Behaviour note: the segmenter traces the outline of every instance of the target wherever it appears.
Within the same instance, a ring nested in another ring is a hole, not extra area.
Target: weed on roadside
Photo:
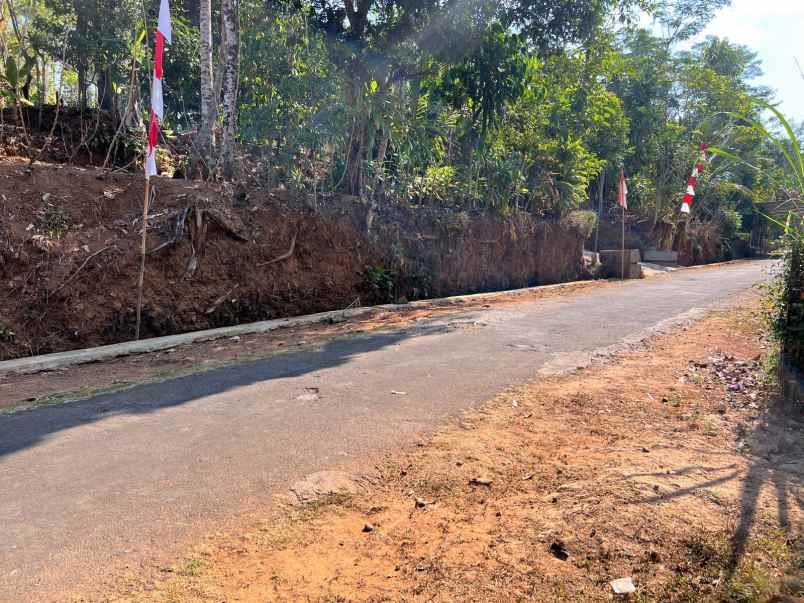
[[[352,495],[348,493],[333,493],[321,497],[297,507],[290,516],[291,523],[302,523],[316,518],[325,510],[331,507],[346,506],[352,499]]]
[[[776,530],[757,537],[747,543],[745,553],[736,563],[732,553],[733,543],[729,530],[710,534],[703,533],[682,541],[679,546],[684,560],[675,565],[675,575],[658,596],[638,599],[644,601],[664,601],[668,600],[693,603],[699,601],[719,601],[733,603],[758,603],[769,601],[774,594],[781,591],[784,583],[780,576],[781,572],[790,565],[795,553],[794,544],[787,540],[784,532]]]
[[[203,565],[200,559],[193,558],[188,560],[185,565],[182,569],[181,574],[185,576],[196,576],[200,574],[203,568]]]
[[[56,205],[52,203],[46,202],[42,209],[38,213],[38,218],[35,225],[37,232],[45,234],[51,239],[59,239],[69,230],[71,223],[70,217],[63,207]]]

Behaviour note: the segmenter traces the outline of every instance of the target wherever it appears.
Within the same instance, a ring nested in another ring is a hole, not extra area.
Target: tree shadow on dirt
[[[772,401],[757,422],[758,426],[746,439],[747,446],[754,458],[743,480],[739,505],[739,519],[730,541],[730,554],[725,577],[726,583],[730,583],[746,550],[751,531],[758,518],[761,492],[765,489],[771,491],[776,503],[776,510],[779,526],[786,531],[791,528],[791,503],[804,508],[801,494],[804,481],[800,462],[804,453],[804,427],[801,410],[792,403],[777,399]]]
[[[624,477],[628,479],[642,477],[684,477],[691,474],[699,472],[710,472],[723,471],[729,469],[734,469],[738,466],[734,463],[724,466],[716,467],[701,465],[691,465],[670,471],[652,472],[630,474]],[[659,499],[662,497],[655,497],[654,498]]]
[[[433,334],[443,330],[443,325],[434,324],[426,327],[391,331],[381,331],[330,340],[323,347],[276,355],[269,358],[224,367],[160,382],[143,385],[115,393],[99,395],[88,399],[57,405],[39,407],[0,417],[0,458],[36,445],[55,433],[90,424],[113,416],[147,414],[250,385],[281,379],[293,379],[315,371],[342,366],[353,360],[356,356],[378,351],[389,346],[396,345],[409,338]]]
[[[669,473],[641,474],[650,477],[685,476],[697,471],[709,473],[735,469],[729,473],[671,492],[639,499],[637,503],[662,503],[671,499],[689,496],[699,496],[709,488],[734,480],[741,480],[740,496],[738,502],[739,513],[736,526],[730,538],[728,562],[725,568],[725,583],[730,584],[746,551],[752,529],[758,520],[761,506],[760,496],[764,490],[774,497],[779,526],[786,530],[791,528],[791,504],[804,508],[804,499],[801,494],[804,481],[801,460],[804,455],[804,425],[800,408],[791,407],[791,403],[778,400],[773,400],[756,421],[757,427],[743,438],[746,459],[750,462],[747,471],[738,470],[734,464],[717,467],[695,466],[685,467]],[[700,451],[711,455],[713,451]],[[639,473],[628,477],[639,477]]]

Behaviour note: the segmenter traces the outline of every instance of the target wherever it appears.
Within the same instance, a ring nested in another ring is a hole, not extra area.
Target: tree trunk
[[[366,132],[366,128],[365,124],[359,116],[359,121],[355,129],[355,135],[350,141],[350,146],[348,153],[350,160],[346,168],[346,181],[347,191],[349,194],[361,197],[363,192],[362,184],[364,169],[364,160]]]
[[[216,104],[214,92],[212,21],[211,0],[200,0],[200,85],[201,107],[201,123],[199,133],[199,148],[202,159],[208,168],[203,171],[208,172],[211,159],[213,155],[212,151],[215,145],[213,125],[216,120]]]
[[[48,68],[47,61],[43,55],[41,59],[37,60],[37,70],[40,78],[39,83],[39,104],[42,106],[47,103],[48,93]]]
[[[82,51],[77,60],[77,67],[78,101],[80,109],[83,113],[87,108],[87,88],[88,84],[87,80],[88,62],[87,56]],[[82,7],[80,0],[74,0],[74,5],[76,16],[76,32],[79,39],[83,39],[87,31],[87,25],[85,13],[86,7]]]
[[[214,69],[214,75],[213,92],[215,105],[219,105],[221,101],[221,97],[223,84],[223,80],[226,62],[225,55],[225,45],[226,34],[221,23],[220,41],[218,49],[218,59]]]
[[[138,62],[132,65],[132,74],[128,98],[124,112],[121,117],[125,127],[136,130],[142,130],[145,126],[142,119],[142,113],[140,109],[140,86],[139,82],[140,76],[140,65]]]
[[[386,128],[383,133],[379,147],[378,146],[377,156],[374,162],[374,170],[371,194],[372,200],[372,205],[375,205],[377,200],[381,181],[382,181],[384,187],[384,168],[385,158],[390,141],[390,131]]]
[[[238,74],[239,48],[237,0],[221,0],[222,23],[224,32],[225,55],[225,66],[223,80],[223,115],[221,157],[222,175],[225,180],[231,180],[234,174],[234,150],[236,131],[237,78]]]
[[[77,71],[78,99],[79,107],[82,112],[86,111],[88,106],[87,99],[86,67],[80,62]]]
[[[114,97],[112,76],[110,68],[105,68],[99,71],[96,82],[98,98],[98,109],[107,112],[113,111],[114,107]]]

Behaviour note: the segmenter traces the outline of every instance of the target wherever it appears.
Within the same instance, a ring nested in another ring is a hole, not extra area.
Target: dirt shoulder
[[[134,355],[111,360],[30,374],[13,374],[0,376],[0,413],[86,398],[95,394],[121,390],[145,383],[159,381],[239,363],[266,358],[287,352],[313,349],[336,337],[344,337],[377,330],[402,328],[423,319],[458,314],[482,308],[495,307],[560,296],[569,296],[579,292],[613,285],[608,281],[585,281],[498,294],[479,295],[459,298],[415,302],[408,307],[392,310],[378,307],[356,318],[329,320],[315,325],[285,328],[267,333],[240,336],[184,345],[160,352]]]
[[[358,475],[318,474],[295,486],[281,513],[249,522],[236,532],[212,535],[172,565],[125,576],[107,599],[119,601],[468,601],[591,601],[612,599],[611,580],[630,577],[636,587],[636,601],[764,601],[781,592],[791,600],[802,594],[804,441],[799,410],[776,400],[764,383],[763,362],[768,349],[756,314],[757,298],[751,293],[738,307],[716,312],[682,331],[656,338],[642,350],[625,354],[615,362],[560,377],[548,378],[505,392],[416,448],[395,453]]]

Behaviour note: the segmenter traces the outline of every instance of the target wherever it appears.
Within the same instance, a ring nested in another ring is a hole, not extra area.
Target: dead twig
[[[150,255],[156,253],[166,247],[172,247],[178,244],[184,235],[185,224],[188,216],[192,208],[188,207],[179,212],[177,216],[174,234],[172,238],[162,243],[152,250],[147,253]]]
[[[239,287],[239,284],[235,284],[235,285],[222,295],[215,300],[205,312],[206,315],[212,314],[218,307],[222,303]]]
[[[101,107],[104,100],[104,96],[100,95],[97,101],[97,107],[94,127],[91,126],[84,130],[83,111],[82,109],[80,126],[81,134],[81,138],[77,146],[73,148],[70,155],[67,160],[67,164],[72,164],[75,158],[83,146],[86,149],[91,165],[92,161],[92,152],[90,144],[95,138],[99,130],[103,114]],[[104,163],[104,167],[107,165]]]
[[[76,278],[76,277],[81,271],[92,259],[111,248],[111,246],[107,246],[99,250],[88,256],[75,272],[69,277],[58,287],[49,294],[54,295],[65,287]]]
[[[281,255],[269,261],[258,264],[256,266],[264,266],[276,263],[290,258],[294,253],[299,230],[297,229],[293,236],[291,241],[289,250]]]
[[[137,78],[139,62],[135,60],[132,63],[131,74],[129,88],[129,97],[126,106],[125,112],[116,130],[108,148],[106,156],[102,167],[107,168],[111,159],[119,138],[127,124],[130,114],[136,110],[136,104],[134,92],[137,82]]]
[[[111,173],[118,173],[127,172],[128,170],[138,159],[137,157],[133,158],[130,162],[123,166],[111,169]]]

